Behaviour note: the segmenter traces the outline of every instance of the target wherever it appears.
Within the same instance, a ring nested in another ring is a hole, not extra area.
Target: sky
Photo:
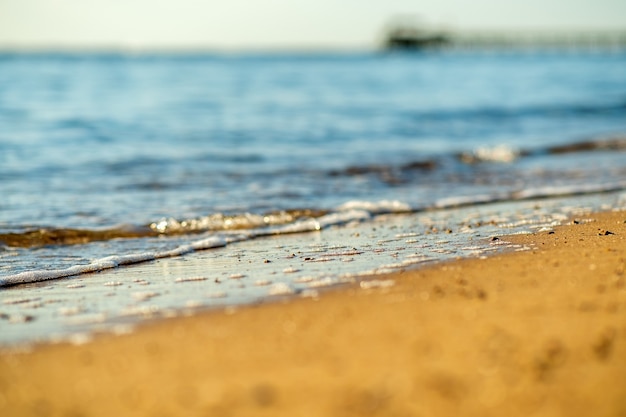
[[[370,48],[381,40],[386,25],[396,16],[413,16],[434,28],[458,30],[553,30],[560,31],[579,30],[626,29],[626,0],[320,0],[0,0],[0,48],[112,48],[147,49],[154,48],[275,49],[316,48]]]

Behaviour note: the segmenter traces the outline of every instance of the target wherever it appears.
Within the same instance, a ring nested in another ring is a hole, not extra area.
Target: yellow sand
[[[481,416],[626,416],[626,212],[585,216],[595,220],[557,228],[555,232],[509,238],[534,249],[496,256],[486,260],[465,260],[377,278],[396,282],[392,287],[368,289],[354,288],[326,293],[318,299],[300,299],[240,309],[234,313],[212,312],[145,325],[132,334],[120,336],[106,335],[79,347],[67,344],[39,346],[29,353],[4,352],[0,354],[0,416]]]

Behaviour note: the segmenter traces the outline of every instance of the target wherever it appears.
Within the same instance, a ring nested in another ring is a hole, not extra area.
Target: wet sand
[[[358,287],[328,292],[317,298],[301,298],[219,312],[212,312],[148,324],[125,336],[103,335],[84,345],[59,344],[38,346],[29,352],[0,352],[0,416],[180,416],[452,416],[626,416],[626,212],[587,215],[551,232],[502,238],[519,243],[522,250],[483,259],[462,260],[376,278]]]

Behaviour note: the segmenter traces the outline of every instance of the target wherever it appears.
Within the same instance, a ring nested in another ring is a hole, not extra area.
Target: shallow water
[[[549,229],[572,217],[584,222],[589,211],[626,207],[626,192],[601,195],[487,205],[422,213],[380,215],[365,221],[356,221],[311,232],[261,237],[253,240],[243,240],[224,247],[189,253],[184,256],[165,258],[130,266],[106,269],[100,272],[9,287],[0,292],[0,310],[2,314],[2,341],[4,345],[67,340],[77,343],[89,341],[95,332],[126,333],[141,321],[189,314],[209,308],[231,308],[244,304],[269,302],[278,297],[319,297],[321,291],[343,285],[359,283],[363,289],[394,285],[393,280],[375,278],[383,274],[426,266],[432,263],[461,258],[482,257],[505,250],[529,250],[492,237]]]
[[[449,51],[415,54],[221,55],[0,54],[0,242],[0,285],[23,284],[0,289],[0,343],[39,340],[134,320],[125,318],[177,314],[187,309],[255,302],[280,293],[301,293],[314,285],[333,284],[368,273],[459,256],[480,256],[495,247],[480,237],[550,225],[579,210],[623,207],[626,184],[626,52],[521,51]],[[494,223],[471,232],[459,226],[475,218]],[[429,221],[453,233],[431,233]],[[379,239],[396,249],[376,251]],[[323,252],[338,255],[331,261],[314,255]]]

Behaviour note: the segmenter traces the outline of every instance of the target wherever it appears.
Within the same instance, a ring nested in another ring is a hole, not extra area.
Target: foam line
[[[72,266],[64,269],[28,271],[0,278],[0,287],[4,287],[70,277],[130,265],[166,258],[181,256],[198,251],[224,247],[231,243],[277,234],[303,233],[317,230],[334,225],[342,224],[352,221],[362,221],[370,218],[371,214],[362,210],[350,210],[346,212],[325,215],[317,219],[309,219],[298,221],[292,224],[277,227],[222,236],[214,236],[199,240],[168,250],[157,252],[145,252],[134,254],[108,256],[97,260],[89,264]]]
[[[162,251],[110,256],[96,260],[88,264],[72,266],[64,269],[27,271],[0,278],[0,287],[31,283],[74,276],[166,258],[181,256],[195,252],[227,246],[228,244],[267,236],[318,231],[328,227],[346,224],[355,221],[367,221],[377,214],[419,212],[431,209],[441,210],[457,207],[511,201],[517,201],[550,197],[560,197],[581,194],[590,194],[617,191],[626,189],[626,181],[616,181],[611,183],[586,185],[532,188],[505,194],[482,195],[451,197],[438,200],[430,207],[412,207],[404,202],[383,200],[378,202],[350,201],[338,207],[336,211],[325,214],[319,217],[301,219],[289,224],[271,226],[261,229],[255,229],[231,233],[226,232],[217,236],[212,236]]]

